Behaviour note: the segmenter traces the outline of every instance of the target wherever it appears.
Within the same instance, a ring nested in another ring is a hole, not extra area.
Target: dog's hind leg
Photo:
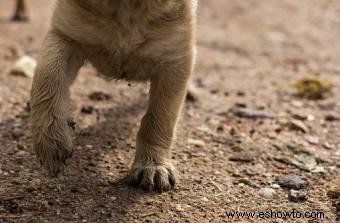
[[[35,152],[38,159],[51,175],[57,175],[64,169],[66,160],[71,157],[72,152],[71,129],[68,124],[69,117],[69,87],[75,78],[80,68],[84,62],[84,58],[77,44],[64,38],[54,31],[50,31],[45,39],[34,77],[31,94],[32,112],[31,116],[32,128],[32,139]]]

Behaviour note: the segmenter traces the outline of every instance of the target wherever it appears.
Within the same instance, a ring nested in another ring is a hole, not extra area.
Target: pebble
[[[310,130],[308,128],[302,121],[298,120],[291,120],[289,124],[290,124],[290,128],[293,130],[303,131],[301,132],[306,133]]]
[[[238,145],[235,145],[231,147],[231,150],[235,152],[239,152],[244,151],[244,148],[243,147]]]
[[[22,150],[26,150],[27,148],[27,146],[26,145],[21,143],[17,143],[16,147],[18,148],[16,149]]]
[[[197,92],[191,89],[188,89],[186,96],[186,102],[193,103],[198,102],[199,100],[198,94],[196,93]]]
[[[307,188],[309,186],[309,182],[308,181],[305,177],[297,175],[288,175],[284,176],[280,176],[276,179],[278,184],[283,188],[289,189],[293,189],[298,190]]]
[[[274,189],[280,189],[280,185],[278,184],[273,184],[270,186]]]
[[[323,147],[326,149],[331,150],[335,149],[335,146],[334,145],[327,142],[323,144]]]
[[[302,101],[292,100],[291,103],[292,106],[297,108],[301,108],[305,105],[304,104]]]
[[[340,116],[338,116],[334,114],[328,114],[325,116],[325,120],[328,121],[332,122],[333,121],[340,121]]]
[[[87,114],[92,114],[94,110],[94,107],[89,105],[84,105],[83,107],[82,105],[81,111],[82,113]]]
[[[92,149],[93,147],[93,145],[87,144],[85,147],[88,149]]]
[[[207,197],[204,197],[200,199],[205,202],[209,202],[209,199]]]
[[[327,196],[332,199],[340,199],[340,188],[336,188],[331,190],[330,190],[327,192]]]
[[[199,140],[190,138],[188,140],[188,144],[198,147],[204,147],[206,144],[203,140]]]
[[[319,144],[320,141],[318,137],[312,136],[311,136],[307,138],[308,143],[313,144],[311,145],[315,145]]]
[[[287,39],[287,38],[286,34],[285,34],[281,32],[273,31],[269,31],[264,34],[265,39],[274,43],[284,43]]]
[[[12,135],[14,139],[19,139],[25,135],[23,131],[21,129],[17,129],[17,128],[13,130]]]
[[[259,191],[259,195],[267,199],[271,199],[275,198],[276,194],[276,191],[272,188],[264,187],[266,188],[261,188]]]
[[[11,67],[10,74],[15,75],[19,75],[28,77],[33,78],[34,74],[34,71],[37,64],[36,60],[28,56],[22,56],[17,60],[12,68]]]
[[[296,202],[296,203],[301,202],[303,202],[307,200],[308,196],[308,192],[304,191],[292,190],[294,189],[290,190],[289,189],[288,197],[289,201]]]
[[[23,213],[23,209],[18,205],[19,204],[13,201],[14,200],[11,200],[3,202],[3,205],[4,209],[13,214],[19,214]]]
[[[240,180],[239,178],[239,183],[241,183],[245,185],[251,185],[252,184],[250,180],[247,178],[241,178]]]
[[[244,118],[251,118],[253,119],[258,118],[272,118],[275,116],[273,112],[266,110],[261,110],[246,108],[239,107],[235,107],[231,109],[230,112],[239,117]]]
[[[26,155],[27,152],[23,151],[24,150],[20,150],[16,152],[15,155],[18,156],[22,156]]]
[[[325,167],[321,166],[316,166],[315,168],[311,169],[311,173],[326,173],[326,171]]]
[[[239,152],[237,153],[236,153],[229,158],[230,161],[239,162],[250,162],[254,161],[254,156],[247,152]]]
[[[96,101],[104,101],[109,100],[111,99],[111,95],[98,91],[91,93],[89,96],[90,99]]]

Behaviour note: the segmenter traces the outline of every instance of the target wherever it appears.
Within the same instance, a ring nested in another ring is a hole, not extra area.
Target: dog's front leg
[[[187,81],[191,69],[184,65],[177,68],[162,70],[156,77],[151,80],[151,84],[149,106],[147,112],[143,118],[137,138],[135,160],[130,173],[130,182],[146,190],[168,191],[174,187],[176,179],[175,169],[171,163],[171,152],[170,148],[173,141],[175,127],[178,115],[186,93]]]
[[[63,38],[57,32],[50,31],[45,39],[34,77],[31,94],[32,114],[31,113],[32,129],[32,137],[33,145],[37,158],[50,174],[54,176],[59,174],[65,168],[65,161],[72,155],[71,129],[68,125],[69,113],[68,109],[69,99],[69,87],[85,60],[76,44]]]
[[[24,21],[28,20],[27,9],[26,4],[26,0],[17,0],[16,4],[16,8],[15,13],[12,19],[14,21]]]

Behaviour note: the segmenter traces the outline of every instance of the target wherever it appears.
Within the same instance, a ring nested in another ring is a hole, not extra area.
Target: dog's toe
[[[175,170],[171,164],[162,164],[160,165],[134,165],[131,170],[130,175],[130,184],[140,188],[147,191],[155,191],[162,192],[171,190],[175,187],[176,181],[176,177]]]

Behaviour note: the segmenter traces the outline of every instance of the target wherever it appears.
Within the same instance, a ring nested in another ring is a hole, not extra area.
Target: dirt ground
[[[27,106],[32,79],[8,74],[8,70],[15,61],[15,51],[21,50],[36,59],[42,39],[47,30],[54,1],[38,0],[29,1],[31,20],[27,23],[14,23],[10,21],[14,1],[0,0],[0,222],[285,222],[336,222],[339,217],[339,194],[335,193],[340,184],[339,170],[340,164],[340,2],[336,0],[267,0],[201,1],[198,14],[198,52],[197,65],[192,80],[196,100],[186,102],[178,127],[178,135],[173,151],[173,159],[181,178],[175,190],[167,193],[149,193],[127,186],[122,179],[127,175],[134,156],[134,142],[139,123],[147,104],[148,85],[119,82],[107,82],[96,76],[94,70],[88,65],[83,68],[71,91],[74,115],[76,123],[74,155],[65,174],[57,179],[48,178],[37,162],[32,149]],[[324,212],[324,218],[274,219],[228,218],[227,212],[240,211],[270,211],[281,212],[294,210],[301,212]],[[322,100],[312,100],[298,96],[295,81],[310,75],[331,82],[334,87]],[[292,174],[308,181],[308,185],[297,191],[302,196],[295,202],[288,196],[289,192],[278,179]],[[87,96],[96,91],[107,93],[111,98],[104,101],[93,101]],[[264,117],[246,117],[240,112],[246,106],[246,112],[265,113]],[[94,111],[88,115],[80,110],[85,106],[94,106]]]

